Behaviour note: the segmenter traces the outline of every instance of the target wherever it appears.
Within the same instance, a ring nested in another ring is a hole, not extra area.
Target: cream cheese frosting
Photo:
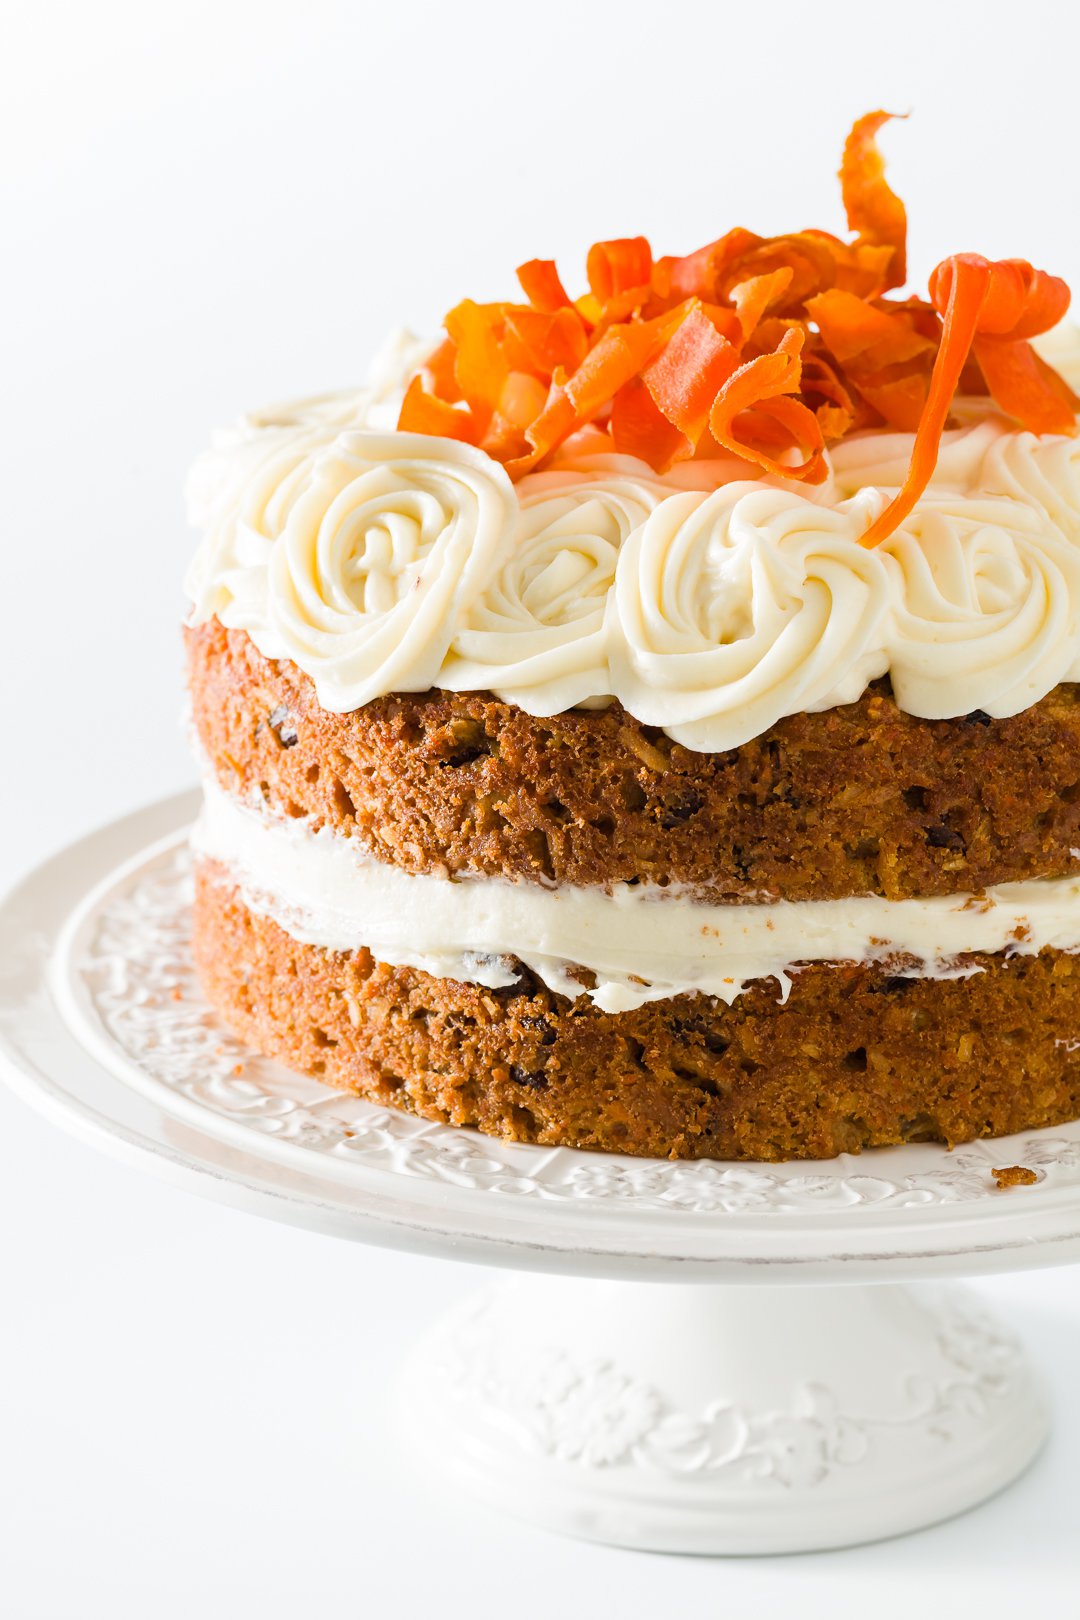
[[[797,964],[825,961],[892,962],[903,976],[956,977],[979,972],[964,953],[1032,954],[1045,947],[1080,951],[1080,877],[1001,884],[982,893],[894,901],[872,896],[828,901],[714,905],[667,887],[622,884],[602,887],[551,886],[493,877],[458,879],[407,872],[371,857],[349,836],[247,806],[210,780],[192,842],[197,853],[224,866],[252,910],[270,916],[301,942],[346,952],[365,946],[378,961],[496,988],[516,983],[515,961],[523,963],[555,992],[575,998],[587,994],[603,1011],[618,1012],[673,995],[703,993],[730,1004],[755,980],[774,979],[783,1000]]]
[[[607,696],[610,689],[607,608],[621,551],[669,492],[638,463],[627,472],[612,474],[567,470],[533,474],[517,486],[518,516],[514,534],[494,577],[461,621],[437,683],[455,690],[492,689],[532,714],[547,715]]]
[[[901,709],[929,719],[980,710],[1001,718],[1031,706],[1061,681],[1080,678],[1080,440],[1022,432],[982,402],[958,402],[959,426],[944,435],[934,478],[904,525],[877,549],[858,542],[904,479],[913,436],[875,432],[844,440],[830,452],[828,481],[809,489],[778,479],[746,480],[746,466],[733,461],[690,462],[662,477],[632,458],[601,453],[602,437],[587,429],[540,471],[511,486],[500,464],[460,442],[381,430],[402,371],[414,370],[421,348],[408,339],[389,357],[369,390],[308,400],[248,418],[196,465],[188,490],[192,517],[205,534],[187,579],[194,624],[212,617],[247,632],[266,657],[291,659],[312,678],[324,708],[347,712],[389,691],[489,689],[538,716],[619,699],[631,714],[697,751],[723,751],[759,734],[784,715],[850,702],[886,671]],[[1080,338],[1060,331],[1041,341],[1066,373]]]

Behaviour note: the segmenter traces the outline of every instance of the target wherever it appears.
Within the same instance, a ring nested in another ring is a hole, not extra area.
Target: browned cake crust
[[[795,975],[788,1003],[780,1005],[773,981],[756,983],[729,1008],[703,996],[682,996],[616,1015],[555,995],[524,971],[517,987],[497,991],[376,963],[367,952],[334,953],[297,942],[273,922],[249,911],[221,869],[208,865],[199,872],[195,914],[195,957],[208,995],[229,1026],[255,1047],[342,1089],[434,1119],[517,1140],[663,1157],[749,1159],[819,1158],[913,1140],[957,1142],[1054,1124],[1080,1115],[1080,957],[1047,950],[1033,957],[972,956],[983,972],[957,980],[903,979],[880,967],[851,964],[809,966]]]
[[[1032,708],[1008,720],[979,715],[931,723],[899,712],[886,687],[873,689],[855,704],[785,719],[753,741],[722,755],[692,753],[618,708],[537,719],[486,694],[394,695],[342,716],[321,710],[311,681],[291,663],[266,661],[243,632],[228,632],[213,622],[187,634],[194,719],[199,739],[225,789],[256,794],[292,816],[310,815],[361,841],[379,856],[414,871],[466,871],[578,884],[634,880],[686,883],[713,899],[824,899],[871,893],[896,898],[973,890],[1002,881],[1080,872],[1080,710],[1077,686],[1061,686]]]

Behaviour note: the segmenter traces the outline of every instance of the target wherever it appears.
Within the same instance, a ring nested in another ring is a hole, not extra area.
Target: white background
[[[740,222],[763,230],[842,225],[834,169],[851,118],[879,104],[913,115],[884,134],[893,181],[909,203],[915,276],[952,250],[1019,255],[1080,281],[1076,188],[1080,30],[1071,4],[634,4],[381,4],[6,0],[0,7],[0,383],[3,549],[0,576],[0,884],[78,832],[192,779],[178,723],[180,579],[189,547],[179,496],[186,466],[212,428],[247,405],[356,381],[386,328],[404,320],[425,331],[460,297],[509,294],[516,262],[555,253],[575,286],[591,239],[644,231],[660,251],[685,252]],[[988,1285],[1022,1324],[1056,1386],[1060,1420],[1051,1449],[1022,1484],[974,1516],[889,1546],[767,1563],[681,1561],[562,1542],[475,1511],[398,1461],[385,1414],[394,1369],[419,1325],[476,1279],[463,1267],[348,1247],[193,1201],[73,1144],[0,1094],[0,1611],[14,1620],[171,1620],[176,1617],[516,1614],[872,1615],[1079,1608],[1080,1303],[1075,1269]]]

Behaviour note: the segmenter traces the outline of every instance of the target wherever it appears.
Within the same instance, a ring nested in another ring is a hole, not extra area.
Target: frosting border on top
[[[211,618],[247,632],[265,657],[290,659],[312,678],[323,707],[345,713],[391,691],[487,689],[537,716],[618,699],[631,714],[695,751],[726,751],[760,734],[785,715],[855,701],[874,679],[889,673],[898,706],[919,717],[944,719],[977,709],[1002,718],[1032,706],[1061,681],[1080,679],[1080,439],[1026,432],[982,403],[959,401],[930,485],[896,532],[872,550],[859,540],[903,482],[913,435],[876,431],[843,440],[829,452],[826,482],[798,488],[779,478],[750,479],[736,460],[690,461],[661,476],[634,458],[604,453],[605,438],[584,429],[541,470],[512,485],[499,462],[461,442],[385,429],[396,378],[385,362],[375,387],[300,402],[247,418],[196,464],[189,485],[190,513],[204,535],[186,579],[194,624]],[[1072,360],[1078,345],[1074,331],[1042,340]],[[402,369],[416,364],[416,342],[399,344]]]

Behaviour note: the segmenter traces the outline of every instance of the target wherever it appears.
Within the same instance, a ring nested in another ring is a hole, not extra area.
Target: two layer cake
[[[937,267],[926,298],[903,294],[905,211],[884,180],[873,113],[851,131],[841,173],[850,237],[810,231],[766,239],[738,229],[686,258],[655,259],[643,238],[597,244],[588,255],[589,293],[571,300],[549,261],[522,266],[523,304],[457,305],[437,346],[402,342],[370,388],[248,417],[196,466],[191,495],[204,538],[190,574],[189,684],[207,794],[197,833],[196,959],[212,1004],[250,1044],[334,1085],[423,1115],[526,1141],[675,1157],[814,1158],[886,1143],[999,1134],[1080,1115],[1080,688],[1080,458],[1065,284],[1023,263],[959,255]]]

